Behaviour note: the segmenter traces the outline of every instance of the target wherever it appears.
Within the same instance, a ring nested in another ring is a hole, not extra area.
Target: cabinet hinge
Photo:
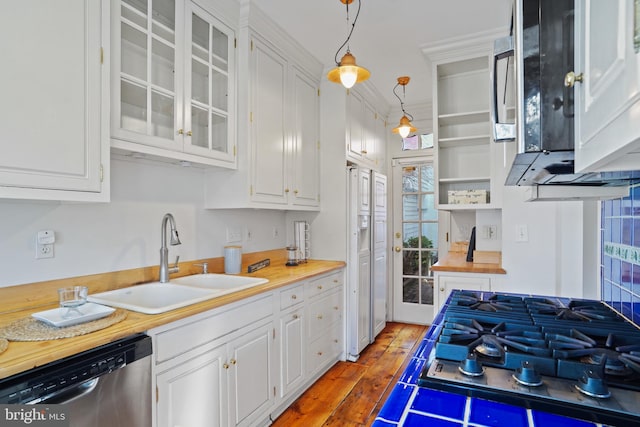
[[[445,234],[445,241],[448,242],[449,242],[449,234],[447,231]]]
[[[102,46],[100,49],[100,63],[103,64],[104,64],[104,49]]]
[[[250,115],[249,120],[251,124],[253,121],[253,114],[254,113],[250,112]]]
[[[237,38],[234,38],[234,49],[237,48]]]
[[[100,178],[100,182],[103,182],[104,178],[104,169],[102,163],[100,166],[100,172],[99,170]]]
[[[272,338],[275,339],[276,337],[276,332],[275,328],[273,328],[272,333]]]
[[[159,389],[157,385],[156,387],[156,403],[160,402],[159,401]]]
[[[250,50],[253,51],[254,47],[253,40],[251,40],[250,45]]]
[[[250,185],[250,196],[254,195],[253,194],[253,187],[254,186]]]
[[[317,149],[320,150],[320,141],[317,141]]]
[[[273,390],[273,394],[275,398],[276,395],[276,388],[274,385]]]
[[[318,87],[317,92],[317,96],[320,97],[320,90]]]
[[[235,157],[237,156],[236,145],[234,145],[233,148],[233,156]]]

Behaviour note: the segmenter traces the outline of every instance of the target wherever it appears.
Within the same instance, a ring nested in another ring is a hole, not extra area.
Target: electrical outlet
[[[36,236],[36,251],[35,258],[37,259],[54,258],[54,251],[55,235],[54,231],[50,230],[46,230],[42,231],[39,231]]]

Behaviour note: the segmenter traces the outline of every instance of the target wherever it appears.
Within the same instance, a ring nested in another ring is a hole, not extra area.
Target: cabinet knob
[[[188,131],[187,134],[187,136],[192,136],[193,132],[192,134],[192,131]]]
[[[333,306],[334,310],[339,310],[339,306],[334,306],[334,308]]]
[[[395,252],[401,252],[402,248],[399,246],[395,246],[394,248]]]
[[[336,279],[333,280],[334,283],[338,283],[339,281]]]
[[[298,194],[298,190],[296,190],[298,189],[294,190],[294,194],[298,195],[296,194]]]
[[[231,359],[230,361],[231,365],[236,365],[237,361],[235,359]]]
[[[318,356],[322,356],[323,354],[324,353],[320,351],[318,352],[317,353]]]
[[[440,289],[441,292],[444,292],[445,290],[444,286],[443,288],[442,286]]]
[[[177,133],[180,135],[183,135],[184,134],[184,130],[182,129],[178,129]]]
[[[297,298],[297,297],[294,293],[291,297],[291,299],[296,300]]]
[[[571,71],[565,75],[564,81],[564,85],[569,88],[575,87],[574,86],[576,82],[583,82],[584,78],[583,72],[576,76],[575,72]]]
[[[362,150],[361,153],[365,155],[368,154],[367,150]]]
[[[322,285],[318,285],[317,288],[318,290],[322,290],[323,288],[323,286]]]
[[[288,193],[290,190],[287,188],[285,188],[284,192],[285,190],[285,193]]]
[[[320,313],[317,317],[317,319],[322,320],[323,319],[323,315],[321,314]]]
[[[229,365],[226,363],[224,363],[223,366],[224,369],[229,369]]]
[[[293,317],[293,319],[298,319],[299,317],[299,315],[298,314],[294,314]]]
[[[337,343],[340,341],[338,339],[334,339],[334,343],[338,344]]]

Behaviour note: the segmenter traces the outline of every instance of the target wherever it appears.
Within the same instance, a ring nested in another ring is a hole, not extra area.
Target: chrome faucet
[[[169,274],[172,273],[178,272],[179,268],[178,265],[179,255],[176,259],[175,266],[171,267],[168,266],[168,250],[166,241],[167,237],[166,230],[168,221],[170,223],[171,231],[170,245],[177,245],[181,244],[175,224],[174,218],[171,213],[166,213],[163,218],[161,228],[161,237],[160,260],[160,282],[165,283],[169,281]]]

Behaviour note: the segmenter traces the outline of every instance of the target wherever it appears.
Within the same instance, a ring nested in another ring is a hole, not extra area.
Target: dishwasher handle
[[[93,392],[97,386],[100,378],[98,377],[59,391],[53,393],[49,395],[37,402],[29,402],[32,403],[66,404]]]

